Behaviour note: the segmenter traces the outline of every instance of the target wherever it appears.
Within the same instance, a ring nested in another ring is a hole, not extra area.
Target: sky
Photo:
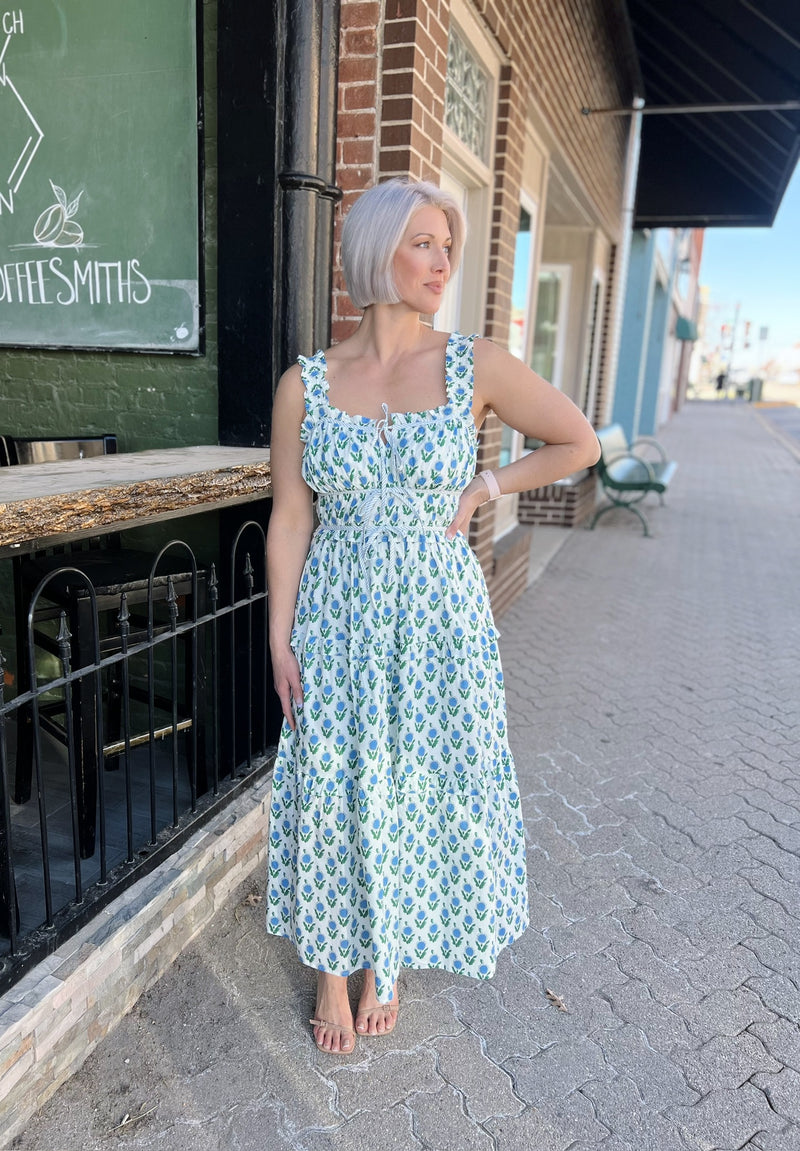
[[[734,367],[756,367],[770,359],[781,361],[786,375],[794,368],[800,368],[800,169],[798,165],[784,195],[772,228],[706,228],[700,272],[700,283],[709,289],[709,307],[706,328],[706,344],[712,347],[719,342],[721,324],[733,325],[736,303],[740,304],[739,325],[734,352]],[[750,350],[743,349],[744,322],[750,320]],[[761,327],[768,328],[768,337],[762,346],[758,339]]]

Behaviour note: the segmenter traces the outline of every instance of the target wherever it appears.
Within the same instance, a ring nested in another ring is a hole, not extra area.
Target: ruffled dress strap
[[[445,368],[448,402],[456,414],[469,414],[471,419],[474,382],[474,340],[479,337],[475,334],[466,336],[454,331],[448,341],[445,359]]]
[[[324,351],[319,349],[312,357],[298,356],[298,360],[301,370],[301,377],[304,387],[304,399],[306,414],[301,431],[301,439],[306,440],[306,427],[309,422],[313,422],[319,413],[327,409],[327,396],[328,390],[327,367]]]

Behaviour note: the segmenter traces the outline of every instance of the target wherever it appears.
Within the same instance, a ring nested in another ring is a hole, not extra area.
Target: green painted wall
[[[105,352],[17,350],[0,347],[0,433],[18,436],[36,436],[117,433],[120,451],[126,451],[217,442],[217,325],[216,262],[217,146],[216,89],[217,0],[203,0],[203,59],[205,108],[204,185],[205,229],[205,352],[199,356],[159,355]]]

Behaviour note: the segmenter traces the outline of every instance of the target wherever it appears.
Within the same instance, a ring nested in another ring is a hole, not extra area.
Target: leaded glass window
[[[455,28],[451,28],[449,37],[445,102],[445,123],[469,150],[485,163],[487,159],[488,117],[490,86],[489,76],[477,58]]]

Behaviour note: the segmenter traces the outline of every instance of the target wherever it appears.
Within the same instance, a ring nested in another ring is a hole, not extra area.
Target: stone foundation
[[[181,849],[93,918],[91,922],[24,977],[0,999],[0,1146],[5,1147],[23,1130],[29,1117],[71,1076],[148,988],[155,984],[182,951],[255,868],[265,864],[271,779],[262,779],[238,797],[191,838]]]

